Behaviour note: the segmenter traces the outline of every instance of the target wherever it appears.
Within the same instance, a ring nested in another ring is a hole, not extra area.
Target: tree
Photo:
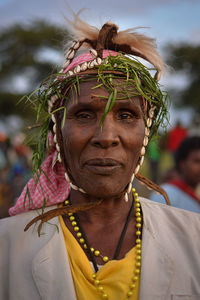
[[[200,45],[195,46],[195,45],[182,44],[180,45],[169,45],[166,49],[168,53],[168,62],[175,70],[184,72],[188,75],[189,81],[187,87],[179,94],[180,102],[182,106],[186,106],[193,107],[196,111],[200,113]]]
[[[45,53],[48,57],[48,53],[53,51],[62,57],[61,47],[64,34],[61,28],[43,21],[38,20],[27,26],[23,25],[14,25],[7,29],[0,32],[0,114],[17,114],[27,116],[27,112],[31,116],[31,111],[24,111],[23,103],[18,106],[15,105],[21,97],[21,92],[16,84],[16,80],[19,76],[26,81],[25,88],[25,93],[28,93],[35,89],[46,77],[56,71],[57,71],[55,63],[49,59],[46,60]],[[69,33],[65,31],[66,38],[68,38]]]

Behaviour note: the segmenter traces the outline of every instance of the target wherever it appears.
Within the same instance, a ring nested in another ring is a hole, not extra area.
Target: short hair
[[[191,137],[186,137],[180,144],[178,148],[175,153],[175,163],[177,170],[181,170],[179,168],[179,163],[187,158],[192,151],[196,150],[200,150],[200,136],[193,136]]]

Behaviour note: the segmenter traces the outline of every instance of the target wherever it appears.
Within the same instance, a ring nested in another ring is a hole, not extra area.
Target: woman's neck
[[[118,195],[114,197],[104,199],[98,199],[94,197],[72,190],[70,196],[71,204],[85,204],[89,203],[96,202],[99,200],[102,200],[101,203],[86,211],[82,211],[78,212],[80,220],[85,223],[85,222],[91,225],[92,224],[97,224],[101,225],[108,224],[112,224],[123,221],[127,216],[127,214],[131,206],[132,198],[133,200],[132,194],[129,195],[129,201],[125,202],[124,198],[124,194]]]

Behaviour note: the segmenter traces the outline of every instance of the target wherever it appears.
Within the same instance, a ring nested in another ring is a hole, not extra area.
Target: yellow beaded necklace
[[[137,228],[136,235],[136,260],[134,273],[132,279],[132,281],[129,287],[129,290],[126,296],[126,300],[128,300],[133,294],[134,288],[135,290],[137,280],[138,280],[141,268],[141,252],[142,248],[141,239],[141,231],[142,225],[141,208],[139,199],[135,189],[136,188],[132,188],[132,192],[134,197],[135,210],[136,222],[136,230]],[[81,232],[76,219],[73,213],[68,213],[69,220],[70,220],[77,237],[82,247],[87,251],[88,247],[82,233]],[[96,277],[96,273],[92,273],[93,282],[94,284],[97,289],[97,290],[101,295],[103,299],[108,299],[108,296],[105,292],[103,287],[100,283],[100,282]],[[92,247],[90,247],[90,252],[97,256],[101,257],[104,263],[108,262],[109,260],[108,256],[103,256],[100,252],[99,250],[96,250]],[[69,205],[70,204],[69,200],[65,200],[65,205]]]

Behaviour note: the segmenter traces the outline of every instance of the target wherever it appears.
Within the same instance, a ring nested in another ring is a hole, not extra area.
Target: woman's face
[[[107,101],[108,100],[100,96],[109,96],[108,91],[104,88],[100,88],[90,89],[97,85],[97,81],[80,83],[80,95],[77,100],[71,100],[67,105],[66,121],[62,130],[64,145],[64,152],[68,166],[68,172],[73,179],[73,183],[85,190],[89,195],[100,198],[107,198],[118,195],[124,191],[137,165],[144,137],[145,126],[143,112],[141,106],[141,100],[137,97],[130,99],[117,100],[113,108],[107,115],[104,121],[102,130],[100,124]]]

